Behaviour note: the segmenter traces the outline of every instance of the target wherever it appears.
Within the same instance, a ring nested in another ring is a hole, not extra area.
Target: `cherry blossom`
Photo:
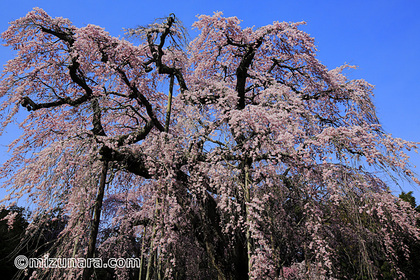
[[[120,279],[203,279],[295,279],[305,277],[336,280],[350,274],[377,279],[384,263],[393,265],[395,277],[404,278],[404,270],[399,266],[401,259],[409,256],[407,241],[420,239],[416,222],[419,217],[409,205],[390,194],[388,182],[399,179],[419,183],[410,167],[407,151],[417,148],[418,144],[395,138],[383,131],[375,113],[372,85],[363,80],[349,80],[342,71],[353,66],[346,65],[330,70],[317,59],[314,38],[299,29],[300,23],[275,22],[261,28],[242,28],[237,17],[226,18],[220,11],[211,16],[201,15],[193,26],[199,30],[199,35],[187,45],[185,29],[174,14],[147,26],[128,30],[129,40],[113,37],[102,28],[94,25],[77,28],[67,19],[50,17],[43,9],[36,8],[24,17],[13,21],[1,35],[6,45],[16,51],[16,56],[5,65],[0,81],[2,132],[23,113],[26,117],[19,125],[23,134],[8,145],[12,157],[0,167],[0,173],[10,194],[3,203],[27,196],[36,207],[27,234],[33,234],[48,221],[46,214],[61,208],[66,225],[51,248],[50,257],[138,257],[143,265],[138,270],[120,268],[111,272]],[[93,270],[71,269],[34,271],[33,278],[52,277],[89,279]],[[350,257],[356,257],[350,265],[344,265]]]

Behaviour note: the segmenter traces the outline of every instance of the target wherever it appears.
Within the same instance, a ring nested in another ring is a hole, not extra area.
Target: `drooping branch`
[[[71,59],[72,63],[68,67],[69,71],[69,75],[72,81],[83,89],[85,93],[77,99],[71,99],[70,97],[60,98],[57,100],[49,102],[39,103],[34,102],[29,96],[24,96],[21,101],[21,105],[29,111],[35,111],[39,109],[46,108],[52,108],[67,104],[73,106],[77,106],[89,100],[92,96],[93,91],[89,86],[83,76],[80,72],[80,64],[77,60],[77,56]],[[53,32],[53,31],[44,28],[43,31],[55,35],[59,38],[65,40],[70,43],[70,41],[72,45],[74,41],[70,34]]]
[[[118,136],[116,140],[117,142],[117,146],[120,147],[124,145],[127,145],[136,143],[146,138],[146,137],[154,126],[154,122],[152,121],[148,121],[144,127],[128,134]]]
[[[131,97],[136,98],[139,102],[141,104],[145,107],[148,115],[153,122],[156,127],[159,131],[164,131],[164,128],[160,122],[157,118],[152,106],[145,96],[141,93],[137,87],[131,83],[127,76],[125,72],[119,68],[116,69],[124,83],[129,87],[131,91],[131,95],[128,97]]]
[[[164,54],[163,48],[165,44],[167,38],[170,33],[172,27],[175,22],[175,18],[173,14],[167,18],[166,25],[164,30],[160,36],[160,41],[158,45],[155,44],[152,34],[156,32],[155,30],[148,31],[146,35],[149,49],[152,54],[153,58],[152,60],[155,64],[157,68],[159,74],[163,74],[174,75],[177,79],[181,92],[188,90],[188,88],[182,73],[181,70],[175,67],[170,67],[163,63],[162,58]]]

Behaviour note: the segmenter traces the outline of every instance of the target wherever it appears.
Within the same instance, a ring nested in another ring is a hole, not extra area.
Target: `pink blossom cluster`
[[[11,156],[0,168],[0,175],[10,194],[3,202],[12,201],[26,196],[34,204],[33,221],[27,231],[30,236],[50,220],[48,213],[60,208],[66,225],[55,241],[55,257],[83,257],[87,252],[93,217],[98,202],[102,163],[108,164],[96,251],[97,257],[141,257],[140,279],[150,279],[153,275],[171,279],[335,279],[347,274],[346,269],[374,279],[381,273],[378,263],[389,263],[394,267],[396,277],[404,278],[404,271],[398,267],[401,257],[410,258],[406,240],[419,240],[418,215],[410,206],[389,193],[389,180],[398,178],[419,184],[410,167],[407,151],[417,148],[418,144],[395,138],[383,131],[376,116],[373,101],[373,86],[363,80],[350,80],[342,73],[349,65],[330,70],[317,59],[314,39],[298,28],[302,23],[277,22],[260,28],[242,28],[237,17],[225,18],[220,12],[210,16],[200,16],[194,26],[200,34],[186,46],[184,29],[173,14],[160,22],[128,31],[141,41],[136,45],[127,40],[113,37],[101,27],[89,25],[78,29],[67,19],[50,17],[42,10],[37,8],[15,22],[1,35],[5,43],[16,51],[16,56],[6,64],[0,80],[2,132],[11,123],[24,116],[19,125],[23,134],[8,145]],[[43,273],[73,279],[82,275],[82,270],[67,270],[37,271],[33,278],[43,278]],[[129,279],[134,273],[126,269],[117,269],[114,274],[120,279]],[[348,257],[353,264],[345,266]]]

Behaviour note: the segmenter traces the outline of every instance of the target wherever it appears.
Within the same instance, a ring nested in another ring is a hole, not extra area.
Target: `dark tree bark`
[[[100,218],[102,207],[104,192],[106,184],[106,180],[108,169],[108,161],[104,161],[100,178],[97,195],[94,206],[93,220],[92,221],[91,230],[88,243],[88,250],[86,256],[87,259],[95,257],[94,256],[96,245],[96,241],[100,222]],[[88,280],[92,273],[92,267],[86,267],[83,272],[82,280]]]

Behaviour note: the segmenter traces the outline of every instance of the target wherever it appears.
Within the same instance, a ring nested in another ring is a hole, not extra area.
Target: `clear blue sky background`
[[[322,1],[284,0],[223,0],[204,1],[192,0],[148,0],[74,0],[70,1],[50,0],[17,0],[0,2],[0,32],[6,30],[10,21],[23,16],[34,7],[41,7],[52,16],[68,17],[75,25],[80,27],[90,23],[102,26],[114,36],[123,36],[123,29],[151,23],[155,18],[167,16],[173,12],[189,28],[199,14],[211,14],[215,11],[223,11],[225,16],[236,16],[243,21],[242,27],[254,26],[258,27],[277,21],[304,21],[308,23],[302,29],[315,37],[319,51],[318,58],[331,69],[346,63],[359,66],[348,75],[353,78],[362,78],[375,85],[375,102],[380,120],[385,130],[394,136],[408,140],[420,142],[420,15],[420,0],[355,0],[351,1],[329,0]],[[11,127],[0,139],[0,163],[9,157],[3,147],[16,136],[17,131]],[[13,57],[13,52],[6,47],[0,46],[0,65]],[[402,185],[405,191],[413,190],[419,204],[420,192],[411,185],[406,183]],[[412,163],[418,166],[415,170],[420,174],[420,155],[413,154]],[[196,31],[191,30],[191,37],[196,36]],[[401,191],[394,186],[395,195]],[[4,197],[4,191],[0,190],[0,198]]]

